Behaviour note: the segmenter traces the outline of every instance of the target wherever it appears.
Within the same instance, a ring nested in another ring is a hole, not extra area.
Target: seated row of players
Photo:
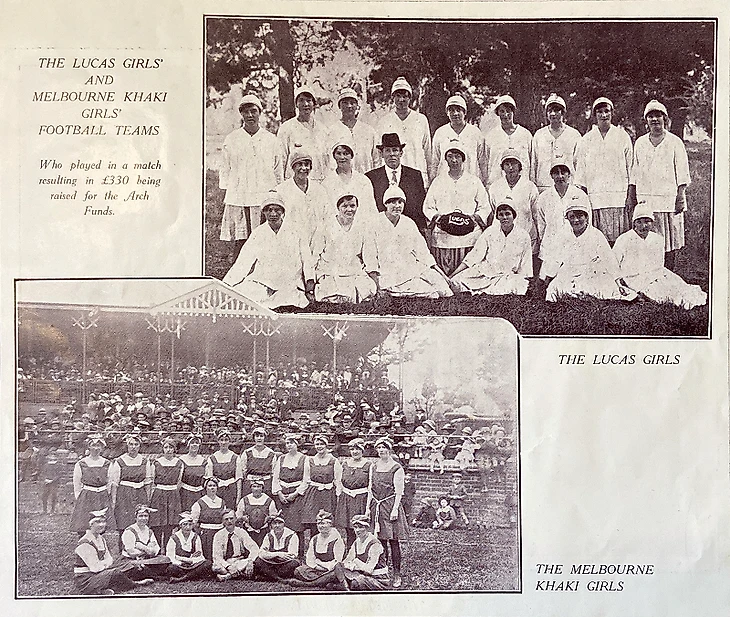
[[[388,543],[393,562],[394,587],[400,586],[400,539],[407,535],[407,523],[402,504],[405,480],[402,467],[392,455],[394,444],[386,437],[376,441],[377,460],[369,461],[362,457],[365,445],[360,438],[350,442],[350,457],[339,461],[328,450],[328,439],[322,435],[315,440],[316,455],[307,457],[299,452],[297,436],[287,436],[285,454],[276,459],[273,476],[266,480],[247,475],[250,494],[241,497],[240,482],[204,476],[202,471],[186,477],[182,457],[175,457],[173,444],[166,440],[163,455],[154,462],[156,474],[148,507],[144,481],[145,463],[127,465],[140,457],[138,439],[129,438],[129,456],[119,457],[113,464],[120,466],[122,480],[116,479],[109,499],[104,477],[110,462],[99,455],[104,441],[96,435],[88,440],[89,455],[80,461],[81,482],[71,523],[81,536],[77,550],[77,585],[82,593],[100,593],[105,585],[120,590],[133,584],[161,577],[180,580],[209,575],[212,569],[221,580],[242,575],[250,577],[257,557],[263,558],[262,573],[272,579],[296,577],[301,585],[324,585],[336,580],[320,578],[342,561],[346,545],[333,525],[346,530],[347,544],[355,560],[369,565],[362,571],[370,576],[384,551],[379,541],[365,536],[360,528],[374,528],[380,539]],[[120,529],[121,572],[115,575],[107,544],[100,535],[107,526]],[[304,529],[311,530],[305,566],[297,561],[304,549]],[[198,458],[199,438],[190,438],[188,458]],[[375,589],[358,580],[348,580],[345,587]],[[366,584],[370,585],[388,585],[387,566],[378,580]],[[228,465],[213,464],[217,475],[228,476]],[[235,520],[240,521],[242,528],[234,534]],[[377,543],[379,554],[367,556]],[[108,570],[103,578],[88,575]],[[287,553],[286,560],[268,553]],[[160,556],[160,546],[166,546],[166,556]],[[186,505],[191,504],[189,511],[182,509],[183,497]],[[338,570],[336,579],[342,582],[343,573]],[[91,515],[91,525],[81,523]],[[99,521],[100,510],[107,514]],[[136,467],[139,473],[126,473]]]
[[[323,211],[312,217],[313,208],[321,208],[322,201],[300,204],[282,198],[278,191],[267,194],[262,200],[266,224],[255,229],[224,280],[249,298],[273,309],[287,305],[305,307],[312,301],[357,303],[372,298],[382,290],[395,297],[446,297],[458,292],[525,295],[534,272],[547,287],[547,299],[551,301],[562,295],[591,295],[599,298],[631,300],[640,292],[657,301],[668,301],[687,308],[706,303],[706,294],[699,287],[685,284],[680,277],[665,268],[661,237],[652,231],[654,212],[643,202],[632,210],[633,229],[623,234],[614,255],[604,234],[590,223],[592,211],[587,194],[571,182],[571,165],[558,157],[550,168],[553,186],[539,195],[536,186],[521,177],[523,163],[517,150],[505,150],[500,161],[505,174],[487,192],[476,177],[463,169],[467,154],[460,143],[449,143],[444,156],[450,171],[436,177],[425,197],[422,210],[427,220],[431,251],[416,225],[417,215],[403,216],[409,204],[405,193],[395,182],[383,190],[384,213],[378,214],[370,184],[359,186],[339,183],[330,194],[338,194],[336,213]],[[294,184],[299,178],[307,189],[315,186],[308,179],[312,156],[301,152],[293,154]],[[348,144],[338,143],[333,151],[339,167],[354,175],[350,167],[354,152]],[[397,156],[403,145],[396,134],[386,134],[380,147],[395,150],[386,156]]]
[[[439,128],[432,138],[426,116],[410,108],[413,96],[411,85],[401,76],[393,83],[391,91],[393,107],[374,129],[357,117],[360,105],[357,93],[349,87],[341,91],[337,99],[343,118],[332,127],[324,127],[313,117],[316,103],[313,91],[303,86],[294,95],[298,115],[282,124],[276,137],[258,126],[263,107],[257,96],[248,93],[241,101],[242,127],[229,134],[224,142],[220,186],[226,190],[221,239],[243,241],[259,223],[264,194],[278,187],[288,210],[304,210],[310,223],[320,221],[344,190],[357,197],[362,211],[370,211],[373,200],[380,211],[384,210],[382,195],[389,184],[399,185],[407,196],[405,213],[423,231],[432,218],[423,206],[425,190],[450,171],[453,182],[439,183],[463,194],[466,183],[496,190],[489,203],[469,203],[474,195],[459,195],[461,204],[451,199],[449,212],[459,209],[480,226],[476,210],[481,204],[480,216],[493,215],[504,190],[504,150],[513,150],[524,169],[523,187],[507,187],[516,202],[534,203],[533,186],[541,194],[552,187],[551,169],[559,157],[575,174],[571,180],[588,194],[593,222],[613,244],[620,234],[631,230],[631,210],[638,201],[645,201],[653,211],[658,232],[664,237],[667,266],[672,269],[675,252],[684,246],[684,212],[686,208],[686,188],[690,182],[688,159],[682,140],[669,132],[669,117],[664,105],[653,99],[643,111],[649,133],[640,137],[634,146],[626,130],[612,124],[614,103],[606,97],[597,98],[592,107],[595,124],[584,136],[565,123],[566,105],[564,98],[551,93],[544,106],[547,125],[532,134],[515,122],[516,102],[510,95],[499,96],[494,107],[501,123],[485,135],[475,126],[466,122],[467,103],[460,95],[451,96],[445,105],[449,123]],[[461,149],[466,180],[458,181],[444,155],[455,142]],[[310,183],[297,175],[294,164],[303,148],[310,156]],[[451,247],[434,244],[438,248],[472,247],[475,237]],[[386,143],[385,134],[400,136],[394,142]],[[338,145],[347,147],[333,155]],[[349,151],[349,162],[341,160]],[[365,175],[373,187],[369,192]]]

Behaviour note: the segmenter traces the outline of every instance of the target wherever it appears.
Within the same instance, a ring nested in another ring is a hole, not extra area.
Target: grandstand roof
[[[213,278],[127,278],[123,279],[66,279],[22,280],[16,282],[16,298],[19,308],[59,308],[73,310],[88,310],[136,312],[194,316],[211,316],[214,321],[220,316],[253,317],[257,316],[276,317],[274,312],[245,297],[234,289]]]

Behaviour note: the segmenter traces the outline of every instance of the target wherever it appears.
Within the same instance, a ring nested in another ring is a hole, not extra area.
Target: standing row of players
[[[385,436],[375,443],[377,458],[373,461],[364,458],[365,442],[356,438],[349,443],[350,457],[339,459],[329,451],[327,436],[315,437],[315,455],[307,456],[298,451],[299,437],[290,434],[285,440],[286,452],[280,455],[264,444],[265,430],[258,429],[253,432],[256,443],[239,456],[229,449],[230,437],[225,429],[218,434],[219,449],[206,459],[199,452],[201,441],[199,436],[189,437],[187,454],[176,456],[176,442],[170,438],[163,441],[163,454],[150,463],[139,452],[140,442],[138,436],[130,435],[127,440],[128,451],[113,461],[100,456],[105,445],[102,435],[91,435],[87,442],[89,454],[77,462],[74,472],[75,507],[71,519],[71,528],[83,537],[95,512],[105,511],[105,528],[120,529],[120,553],[133,559],[142,554],[156,557],[160,547],[177,550],[175,529],[180,523],[180,515],[185,512],[199,536],[202,556],[213,565],[213,570],[225,578],[230,574],[251,576],[251,572],[227,570],[216,556],[216,540],[230,510],[231,521],[239,521],[251,541],[250,552],[272,542],[270,524],[279,517],[293,537],[286,540],[289,552],[299,559],[305,551],[305,532],[310,531],[305,566],[316,570],[310,573],[298,568],[297,576],[306,584],[317,582],[320,575],[332,571],[318,572],[319,553],[335,550],[341,563],[346,547],[352,547],[357,535],[356,518],[375,533],[386,559],[391,555],[393,587],[400,587],[401,554],[399,541],[408,536],[408,523],[402,504],[405,487],[405,471],[393,454],[393,442]],[[330,526],[345,530],[346,540],[335,530],[324,545],[316,539],[323,516],[330,519]],[[140,507],[144,508],[150,530],[142,539],[138,528]],[[148,545],[153,536],[158,549],[153,556],[137,544]],[[290,578],[298,564],[278,573],[279,578]]]
[[[533,135],[513,121],[517,103],[507,94],[496,101],[501,124],[485,136],[477,127],[466,123],[466,101],[457,94],[447,101],[448,124],[438,129],[431,141],[427,118],[409,107],[412,91],[406,79],[398,78],[391,88],[395,109],[382,120],[379,132],[356,118],[360,102],[352,88],[341,91],[338,101],[343,119],[326,133],[314,118],[315,98],[307,87],[296,91],[297,117],[282,123],[277,137],[260,128],[261,101],[253,94],[244,95],[240,108],[244,124],[225,139],[219,185],[227,191],[220,239],[238,241],[233,256],[247,238],[247,246],[224,280],[249,297],[273,308],[284,305],[306,306],[310,301],[359,302],[382,290],[397,296],[445,297],[455,292],[524,294],[534,273],[548,283],[560,273],[565,280],[548,289],[549,300],[570,291],[626,300],[641,292],[658,301],[669,300],[688,308],[707,300],[700,288],[687,286],[671,270],[676,250],[684,246],[685,190],[691,180],[684,143],[669,132],[666,107],[654,100],[644,110],[650,132],[633,145],[626,131],[612,124],[613,102],[602,96],[593,105],[597,125],[583,137],[563,122],[566,108],[563,98],[552,94],[545,105],[548,124]],[[621,234],[628,234],[615,255],[608,249]],[[575,289],[575,280],[599,279],[584,289]],[[571,208],[581,224],[575,226],[567,217]],[[254,234],[263,214],[268,224]],[[601,235],[585,232],[592,222]]]

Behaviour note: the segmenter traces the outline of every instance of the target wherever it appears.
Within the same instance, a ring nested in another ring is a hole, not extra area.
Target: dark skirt
[[[264,559],[260,557],[255,560],[254,567],[255,577],[266,580],[271,580],[275,581],[294,577],[296,569],[302,564],[299,560],[290,558],[283,555]]]
[[[281,511],[287,527],[296,532],[302,531],[302,516],[304,501],[304,496],[298,495],[294,501],[285,504],[277,498],[277,504]]]
[[[150,513],[149,522],[150,527],[176,526],[179,521],[179,515],[181,511],[181,504],[180,493],[176,490],[163,490],[155,488],[153,491],[150,502],[150,507],[158,511]]]
[[[166,576],[183,580],[200,580],[212,577],[212,563],[206,559],[205,561],[192,565],[183,564],[179,565],[169,564],[166,572]]]
[[[116,592],[122,592],[130,590],[134,587],[134,581],[121,568],[111,567],[109,569],[94,573],[91,572],[74,575],[74,583],[79,593],[83,595],[101,595],[105,590],[110,589]]]
[[[115,520],[118,528],[123,530],[136,522],[136,506],[139,504],[148,504],[147,493],[145,487],[137,488],[121,485],[117,487],[116,496],[116,503],[114,509]]]
[[[341,572],[351,591],[376,591],[388,589],[390,585],[390,579],[387,573],[375,576],[361,572],[352,571],[345,568],[340,564],[336,564],[336,569],[341,569]]]
[[[302,514],[301,522],[306,525],[309,524],[315,524],[318,512],[322,509],[333,514],[336,506],[336,496],[334,488],[321,490],[314,486],[309,486],[303,497]]]
[[[433,252],[434,258],[437,264],[444,272],[448,276],[450,276],[462,262],[466,255],[471,251],[473,247],[447,248],[443,248],[433,247]]]
[[[89,527],[90,512],[97,511],[109,508],[111,500],[109,494],[106,490],[98,492],[82,489],[74,505],[74,509],[71,518],[70,526],[71,530],[80,533],[84,533]],[[112,509],[107,510],[107,531],[115,530],[117,528]]]
[[[342,493],[337,500],[334,523],[337,528],[351,528],[351,518],[356,515],[361,515],[365,513],[367,502],[367,493],[360,495],[352,496]]]

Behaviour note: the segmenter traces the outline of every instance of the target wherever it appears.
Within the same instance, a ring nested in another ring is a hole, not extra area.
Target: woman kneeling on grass
[[[532,276],[532,248],[530,236],[524,229],[515,227],[516,209],[510,197],[503,199],[496,209],[496,222],[492,223],[480,236],[473,249],[456,269],[452,275],[452,280],[464,290],[476,294],[504,295],[509,294],[526,295],[529,280]]]
[[[86,595],[113,595],[117,592],[127,591],[136,586],[149,584],[153,582],[153,578],[143,578],[136,581],[130,574],[135,571],[139,572],[132,563],[120,563],[114,566],[114,560],[105,539],[102,535],[106,528],[106,509],[103,510],[91,512],[87,531],[80,539],[75,550],[74,583],[79,593]]]
[[[634,300],[637,293],[619,283],[620,273],[617,261],[609,246],[607,239],[599,229],[589,226],[590,206],[576,200],[567,207],[566,214],[571,230],[563,233],[550,252],[549,256],[543,264],[540,277],[548,284],[546,296],[547,301],[556,301],[561,296],[591,296],[601,299],[611,299]]]
[[[626,232],[617,239],[613,249],[621,269],[622,279],[628,287],[645,295],[656,302],[669,302],[677,306],[687,309],[707,304],[707,294],[699,286],[686,283],[682,278],[664,266],[665,252],[665,242],[661,235],[653,231],[654,223],[654,212],[646,203],[639,203],[635,209],[633,215],[633,229]]]

